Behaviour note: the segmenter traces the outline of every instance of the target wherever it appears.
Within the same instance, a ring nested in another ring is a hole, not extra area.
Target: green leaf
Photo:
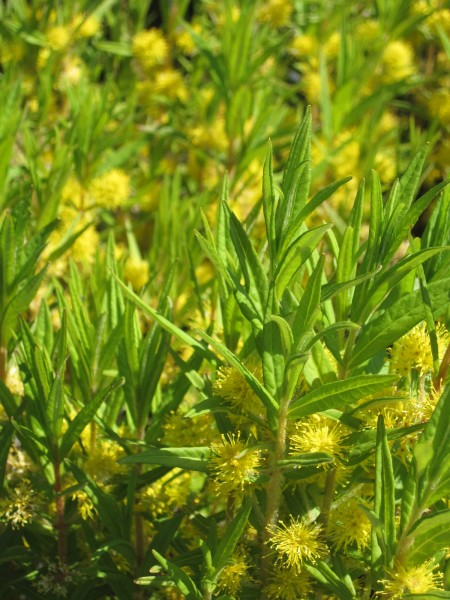
[[[119,460],[119,464],[145,464],[166,466],[174,468],[178,468],[203,472],[207,472],[209,463],[208,459],[210,451],[208,447],[189,447],[185,448],[155,448],[136,454],[125,457]]]
[[[327,337],[330,333],[344,329],[344,330],[359,329],[360,327],[359,325],[350,321],[341,321],[343,322],[334,323],[327,327],[322,330],[312,338],[308,342],[305,346],[306,351],[310,349],[316,342]]]
[[[172,562],[167,560],[155,550],[153,550],[153,554],[166,571],[169,577],[178,588],[187,600],[202,600],[202,595],[193,581],[182,569]]]
[[[349,367],[355,367],[373,356],[379,351],[385,349],[425,318],[425,312],[420,289],[402,297],[363,326],[356,341]],[[428,289],[433,315],[437,318],[446,308],[450,302],[450,277],[429,284]]]
[[[334,457],[331,455],[324,452],[311,452],[307,453],[304,453],[292,455],[288,458],[277,462],[277,465],[284,468],[287,467],[315,466],[325,463],[334,461]]]
[[[66,457],[84,429],[92,420],[100,407],[114,391],[124,384],[124,378],[119,378],[106,388],[98,391],[90,401],[88,401],[78,413],[69,425],[67,430],[63,436],[60,448],[60,454],[62,458]]]
[[[441,550],[448,547],[450,526],[450,510],[445,510],[423,518],[418,522],[408,534],[408,542],[407,561],[413,565],[417,565],[432,557]]]
[[[214,339],[203,331],[198,331],[198,334],[214,348],[216,352],[220,355],[232,366],[238,370],[265,406],[267,413],[269,422],[271,427],[277,427],[276,415],[278,410],[278,406],[276,400],[270,393],[259,381],[226,346]]]
[[[293,141],[281,184],[282,188],[285,194],[292,187],[292,183],[294,179],[298,164],[305,160],[309,159],[310,155],[311,133],[311,126],[312,122],[311,107],[308,106],[299,129],[296,134]]]
[[[291,227],[291,231],[297,230],[307,217],[312,213],[336,191],[343,185],[353,178],[349,176],[328,185],[315,194],[313,198],[307,203],[294,220]]]
[[[438,591],[434,592],[430,592],[423,594],[402,594],[402,600],[446,600],[444,599],[450,600],[450,591]]]
[[[377,431],[377,438],[375,460],[375,490],[374,511],[382,526],[373,533],[372,554],[372,560],[373,566],[376,570],[382,561],[385,567],[390,567],[394,549],[394,545],[396,537],[395,522],[395,486],[392,459],[382,416],[378,416]]]
[[[314,270],[309,279],[299,304],[296,310],[294,320],[292,326],[292,333],[294,342],[293,347],[297,352],[300,348],[300,343],[303,336],[313,328],[320,305],[321,285],[325,256],[321,255]]]
[[[276,205],[276,199],[273,178],[272,155],[272,146],[269,141],[269,147],[263,170],[263,190],[262,194],[264,219],[265,219],[266,234],[269,246],[269,252],[271,264],[275,261],[276,251],[275,217]]]
[[[289,418],[294,419],[298,419],[314,413],[351,404],[367,396],[380,391],[387,387],[396,381],[396,377],[385,375],[367,375],[369,374],[349,378],[345,380],[327,383],[308,393],[291,404],[288,413]]]
[[[281,393],[283,386],[285,371],[285,357],[289,356],[292,345],[292,335],[288,323],[281,317],[273,315],[271,319],[263,325],[263,347],[262,360],[264,380],[265,387],[273,397],[280,401]]]
[[[305,231],[291,243],[282,256],[277,265],[276,270],[274,275],[276,283],[276,289],[277,297],[280,298],[293,277],[301,266],[310,256],[327,230],[333,225],[331,224],[325,224],[313,229]]]
[[[52,383],[50,390],[47,407],[47,419],[52,432],[54,443],[59,439],[64,415],[65,403],[64,405],[65,396],[63,386],[61,379],[63,372],[57,373]]]
[[[441,498],[450,495],[450,387],[447,385],[434,411],[414,449],[414,460],[418,489],[418,505],[424,510]]]
[[[183,330],[179,328],[163,316],[150,306],[145,304],[134,292],[119,279],[116,275],[112,274],[117,281],[125,296],[129,299],[139,308],[145,313],[152,317],[156,321],[167,331],[189,346],[197,349],[204,353],[205,357],[211,359],[215,358],[204,345],[193,338]]]
[[[225,532],[212,556],[212,563],[217,573],[226,566],[232,555],[247,525],[251,509],[251,502],[245,502],[238,511],[231,522],[228,526]]]
[[[428,248],[411,254],[398,261],[394,266],[375,277],[373,284],[368,290],[367,295],[363,300],[361,314],[354,315],[354,319],[360,322],[365,322],[372,311],[399,282],[412,271],[428,259],[444,250],[450,250],[450,247],[446,247]]]
[[[259,258],[254,249],[247,234],[239,221],[232,211],[229,209],[228,204],[224,204],[230,212],[231,237],[241,268],[245,282],[245,291],[256,307],[261,319],[262,320],[268,297],[268,283],[267,276]]]

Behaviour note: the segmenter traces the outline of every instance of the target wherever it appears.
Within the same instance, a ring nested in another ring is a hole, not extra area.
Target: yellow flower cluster
[[[240,439],[239,435],[230,434],[227,436],[223,435],[221,441],[212,444],[211,448],[213,456],[210,460],[210,465],[213,481],[213,486],[217,494],[223,497],[230,497],[236,500],[240,499],[254,484],[260,467],[262,463],[260,451],[255,449],[250,448]]]
[[[129,175],[122,169],[115,168],[104,173],[93,179],[89,185],[89,192],[95,205],[99,207],[107,208],[111,210],[116,209],[126,204],[130,196],[131,191]]]
[[[416,370],[422,375],[433,371],[433,358],[430,339],[426,325],[423,321],[402,337],[401,339],[394,343],[390,353],[390,370],[395,373],[404,376],[408,375],[411,370]],[[445,351],[450,342],[450,334],[442,324],[438,324],[436,328],[438,347],[439,360],[442,360]]]
[[[288,525],[281,521],[279,525],[271,528],[270,533],[269,545],[276,551],[276,562],[286,566],[299,574],[305,562],[314,564],[319,559],[326,555],[327,549],[322,537],[322,529],[321,525],[313,523],[307,523],[300,519],[296,519],[291,516],[290,521]]]
[[[228,402],[235,409],[240,413],[244,413],[261,414],[263,407],[261,401],[240,372],[234,367],[220,367],[217,373],[213,388],[214,393]],[[258,380],[262,382],[262,370],[260,366],[250,369]]]
[[[392,571],[388,580],[383,580],[384,588],[382,595],[392,600],[401,599],[403,595],[408,593],[415,594],[422,594],[435,591],[442,590],[442,573],[434,573],[436,565],[432,559],[415,566],[396,565],[395,570]]]
[[[169,54],[169,48],[168,43],[160,29],[155,29],[145,30],[138,33],[132,38],[132,52],[139,65],[146,74],[150,74],[155,66],[165,63]]]
[[[291,0],[266,0],[261,6],[258,11],[258,18],[261,22],[266,23],[276,28],[280,28],[289,24],[293,10],[293,8]]]

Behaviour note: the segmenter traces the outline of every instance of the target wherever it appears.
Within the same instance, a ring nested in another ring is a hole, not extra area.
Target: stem
[[[284,458],[286,447],[287,413],[289,400],[284,399],[281,404],[274,452],[272,458],[271,466],[272,472],[267,487],[267,504],[265,518],[264,529],[262,535],[263,552],[261,575],[263,585],[266,580],[272,561],[267,553],[266,544],[269,538],[271,528],[275,525],[278,516],[282,493],[283,476],[281,467],[276,464]]]
[[[327,472],[326,478],[325,489],[323,504],[320,519],[326,529],[328,523],[329,515],[334,494],[336,481],[336,467]]]
[[[57,540],[58,554],[61,564],[67,564],[67,550],[66,525],[64,515],[64,510],[65,506],[64,497],[62,494],[61,469],[61,464],[59,459],[55,459],[54,464],[55,483],[54,486],[56,497],[56,518]]]
[[[446,350],[440,366],[439,372],[436,379],[434,381],[434,387],[437,392],[439,392],[441,388],[442,382],[444,381],[450,366],[450,344]]]
[[[6,369],[7,355],[7,351],[6,347],[0,346],[0,379],[4,382],[6,382]]]
[[[352,329],[349,334],[345,348],[343,360],[343,364],[340,370],[340,379],[344,379],[348,376],[349,364],[351,360],[354,343],[358,332],[356,329]]]
[[[135,530],[135,544],[136,562],[137,572],[138,572],[144,560],[145,551],[144,550],[144,522],[142,516],[137,509],[134,516]],[[144,440],[145,432],[144,428],[139,428],[137,432],[137,438],[140,440]],[[143,590],[139,587],[136,592],[136,600],[140,600],[144,598]],[[138,464],[136,467],[136,483],[142,471],[142,465]]]

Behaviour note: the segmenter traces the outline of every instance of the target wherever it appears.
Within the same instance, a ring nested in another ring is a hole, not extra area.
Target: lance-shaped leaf
[[[306,394],[302,397],[292,403],[289,409],[288,414],[291,419],[298,419],[313,413],[324,411],[333,408],[342,408],[359,400],[369,395],[380,391],[392,384],[397,378],[387,375],[362,375],[335,382],[326,383]]]
[[[293,346],[297,352],[300,348],[300,342],[303,336],[313,328],[320,305],[321,287],[325,257],[321,255],[314,270],[310,276],[302,297],[296,311],[292,326]]]
[[[414,449],[414,458],[416,475],[418,486],[418,504],[423,509],[427,508],[441,498],[450,495],[450,385],[446,387],[431,417]]]
[[[210,450],[208,447],[187,447],[185,448],[155,448],[147,450],[143,452],[125,457],[119,460],[119,464],[145,464],[166,466],[174,468],[178,468],[203,472],[207,472]]]
[[[326,224],[304,232],[292,242],[283,255],[277,265],[275,276],[277,297],[280,298],[293,277],[298,270],[302,265],[309,258],[326,231],[333,225]]]
[[[379,351],[385,349],[425,318],[425,311],[420,289],[402,297],[362,327],[361,331],[357,338],[350,363],[350,367],[355,367],[376,354]],[[429,284],[428,289],[431,307],[435,318],[439,316],[450,303],[450,277]]]
[[[264,386],[260,382],[250,370],[246,368],[244,364],[223,344],[214,339],[203,331],[198,331],[198,334],[214,348],[216,352],[220,355],[232,366],[238,370],[262,402],[266,409],[270,426],[273,428],[277,426],[276,415],[278,410],[278,406],[276,400]]]
[[[413,528],[408,534],[408,544],[407,559],[408,563],[415,565],[420,564],[448,546],[449,541],[450,521],[450,510],[445,510],[432,515],[422,518]]]
[[[60,446],[60,456],[63,458],[67,456],[75,442],[77,441],[80,435],[87,425],[92,421],[101,405],[108,399],[113,392],[124,384],[124,378],[118,378],[109,385],[106,389],[102,389],[97,392],[91,400],[86,403],[71,422],[62,438]]]
[[[262,264],[247,234],[239,221],[226,204],[225,205],[230,212],[231,237],[239,262],[244,277],[246,293],[255,305],[259,314],[262,319],[268,296],[268,282],[266,273]]]
[[[202,600],[203,596],[196,586],[193,580],[189,577],[185,571],[172,562],[167,560],[155,550],[153,550],[153,554],[158,561],[163,567],[167,573],[169,578],[187,600]]]
[[[232,555],[248,523],[248,519],[251,509],[251,504],[247,500],[240,508],[227,528],[217,547],[212,556],[212,564],[217,573],[226,566]]]
[[[112,275],[117,281],[125,296],[131,300],[138,307],[145,313],[152,317],[156,321],[167,331],[189,346],[197,349],[203,353],[207,359],[214,360],[215,358],[213,354],[200,342],[195,339],[183,330],[179,328],[153,308],[145,303],[127,286],[117,277],[113,273]]]
[[[265,219],[266,234],[269,246],[269,252],[271,264],[275,261],[276,251],[275,217],[276,205],[276,199],[273,178],[272,155],[272,146],[269,142],[269,150],[264,164],[263,175],[263,188],[262,192],[264,220]]]
[[[406,276],[424,262],[433,256],[445,250],[450,250],[449,246],[444,247],[428,248],[414,253],[407,256],[402,259],[391,268],[375,277],[373,283],[367,291],[367,295],[362,303],[360,312],[354,315],[354,319],[364,323],[372,311],[397,284]]]
[[[383,562],[385,567],[390,565],[394,549],[395,537],[395,489],[394,476],[391,456],[384,424],[383,417],[379,415],[377,426],[377,440],[375,460],[375,513],[379,520],[382,527],[373,532],[372,549],[372,565],[376,572]]]
[[[271,320],[264,323],[263,330],[263,354],[262,358],[264,381],[265,387],[275,399],[276,397],[279,403],[281,392],[283,388],[285,370],[285,363],[286,357],[290,355],[292,344],[292,333],[288,324],[281,316],[272,316]]]

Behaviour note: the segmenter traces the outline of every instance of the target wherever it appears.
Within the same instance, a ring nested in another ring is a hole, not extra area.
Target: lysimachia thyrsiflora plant
[[[36,266],[53,223],[30,235],[28,213],[21,205],[3,217],[1,231],[2,312],[1,443],[1,560],[6,569],[0,583],[0,597],[131,598],[367,598],[376,593],[393,598],[419,593],[424,597],[446,597],[449,513],[449,392],[445,386],[450,358],[447,313],[450,300],[448,211],[450,200],[445,181],[415,200],[426,150],[420,152],[384,201],[378,177],[373,172],[368,195],[361,182],[346,226],[317,222],[316,212],[348,178],[309,195],[311,119],[308,111],[294,140],[283,177],[274,176],[269,148],[262,180],[262,200],[242,224],[230,209],[225,180],[214,232],[206,216],[197,237],[204,259],[213,265],[216,277],[212,288],[193,286],[200,307],[183,329],[177,325],[171,298],[177,295],[177,263],[167,272],[155,307],[122,283],[126,263],[117,260],[113,237],[109,235],[105,251],[99,252],[88,276],[71,261],[66,280],[48,279]],[[422,239],[412,237],[411,228],[433,200],[434,206]],[[365,205],[370,205],[368,230],[364,223]],[[70,239],[49,256],[57,259]]]
[[[213,232],[205,218],[197,239],[216,272],[217,308],[211,318],[211,331],[184,331],[121,284],[123,295],[193,352],[191,359],[202,357],[203,378],[178,356],[182,372],[197,391],[197,401],[189,402],[171,427],[178,432],[181,443],[154,443],[150,435],[144,447],[119,462],[139,465],[148,476],[162,466],[196,472],[201,482],[197,511],[190,516],[191,539],[187,539],[176,516],[160,529],[165,535],[164,543],[150,545],[158,566],[138,582],[154,590],[174,585],[185,598],[370,598],[376,593],[391,599],[420,593],[422,598],[449,597],[443,583],[448,571],[450,467],[450,393],[446,384],[450,355],[446,317],[450,301],[448,208],[450,199],[444,181],[416,199],[427,148],[418,154],[384,201],[377,172],[372,172],[367,192],[361,181],[347,225],[337,231],[330,222],[308,227],[312,215],[346,180],[336,181],[310,198],[310,169],[311,118],[308,111],[296,136],[282,178],[274,176],[270,148],[264,166],[261,207],[266,233],[255,241],[229,208],[226,179]],[[212,414],[218,434],[208,445],[196,443],[196,436],[204,439],[198,421]],[[411,230],[421,214],[437,198],[423,238],[412,238]],[[368,230],[362,223],[366,205],[370,207]],[[251,225],[258,227],[258,217],[255,211]]]

